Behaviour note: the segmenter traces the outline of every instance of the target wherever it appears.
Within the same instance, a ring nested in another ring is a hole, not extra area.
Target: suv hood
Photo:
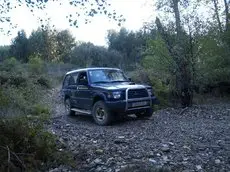
[[[146,88],[150,88],[150,86],[146,85],[136,84],[132,82],[121,82],[117,83],[108,83],[98,84],[100,83],[96,84],[92,84],[93,87],[104,89],[111,90],[124,90],[128,88],[135,89]]]

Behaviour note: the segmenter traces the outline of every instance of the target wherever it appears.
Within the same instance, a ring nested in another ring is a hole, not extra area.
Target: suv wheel
[[[112,121],[112,115],[110,111],[108,109],[103,101],[99,101],[95,103],[93,107],[93,111],[92,112],[94,120],[98,125],[109,125]]]
[[[151,117],[153,113],[153,109],[151,108],[147,109],[144,111],[145,112],[134,114],[139,118],[146,118],[147,116],[147,118]]]
[[[75,113],[75,112],[71,110],[71,106],[70,101],[69,99],[66,99],[64,104],[65,106],[65,111],[66,115],[74,115]]]

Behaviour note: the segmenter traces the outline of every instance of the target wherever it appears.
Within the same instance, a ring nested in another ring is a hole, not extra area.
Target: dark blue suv
[[[116,117],[120,117],[124,116],[128,114],[135,114],[138,118],[147,117],[151,117],[153,112],[152,108],[153,104],[157,104],[158,102],[157,98],[154,95],[151,86],[146,85],[142,85],[136,84],[129,79],[120,69],[114,68],[87,68],[83,69],[75,70],[66,73],[63,83],[61,91],[65,107],[66,114],[72,115],[76,112],[92,115],[96,123],[100,125],[107,125],[111,123]]]

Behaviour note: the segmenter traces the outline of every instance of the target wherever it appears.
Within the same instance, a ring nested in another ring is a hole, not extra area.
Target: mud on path
[[[64,149],[68,149],[72,151],[76,158],[77,168],[73,169],[69,167],[62,166],[49,170],[52,171],[104,171],[108,172],[129,171],[148,171],[165,168],[171,171],[182,171],[186,172],[193,171],[230,171],[230,103],[221,103],[209,105],[202,105],[189,108],[180,115],[181,109],[176,109],[170,108],[155,112],[152,118],[148,120],[137,120],[133,115],[124,121],[117,122],[110,126],[97,126],[90,117],[79,115],[71,117],[67,116],[63,116],[64,112],[63,106],[58,95],[57,88],[51,91],[50,98],[52,102],[53,112],[54,117],[52,121],[51,131],[58,136],[60,141],[66,145]]]

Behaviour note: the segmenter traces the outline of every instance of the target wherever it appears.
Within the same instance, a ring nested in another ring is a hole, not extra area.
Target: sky
[[[110,19],[103,15],[99,15],[92,18],[91,23],[85,25],[83,21],[79,23],[79,28],[70,27],[69,24],[68,19],[66,19],[66,15],[76,11],[76,8],[72,8],[68,3],[65,3],[61,6],[57,3],[52,2],[47,4],[47,9],[42,11],[36,11],[33,16],[29,9],[24,6],[13,9],[9,14],[11,18],[13,23],[18,25],[17,28],[11,31],[12,36],[7,36],[0,32],[0,45],[9,45],[12,39],[17,35],[17,31],[23,29],[25,30],[28,37],[32,31],[38,28],[40,24],[37,19],[37,16],[42,16],[46,17],[45,12],[47,12],[51,19],[51,24],[53,25],[59,30],[69,29],[72,34],[76,39],[78,41],[91,42],[98,45],[106,46],[107,42],[106,39],[107,31],[111,29],[117,30],[118,32],[120,28],[116,22]],[[153,5],[153,0],[110,0],[111,8],[115,10],[118,14],[122,14],[126,20],[126,21],[121,25],[129,30],[133,30],[135,31],[141,28],[144,22],[150,21],[155,19],[155,15]],[[0,23],[6,31],[10,25],[7,23]]]

